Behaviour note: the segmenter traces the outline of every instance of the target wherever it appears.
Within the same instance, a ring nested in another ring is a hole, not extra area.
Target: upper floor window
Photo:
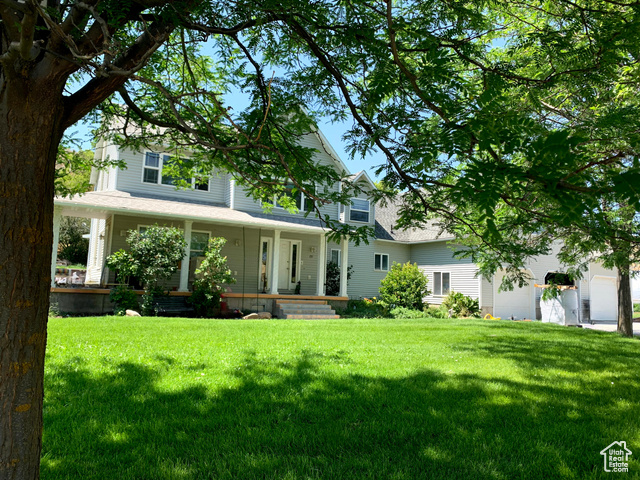
[[[445,296],[449,294],[450,290],[450,272],[434,272],[434,288],[433,295],[438,296]]]
[[[282,196],[286,196],[294,199],[296,207],[301,211],[312,211],[314,207],[314,201],[311,199],[305,197],[299,189],[298,187],[291,183],[287,183],[285,186],[285,190]],[[276,200],[275,205],[279,208],[285,208]]]
[[[369,200],[354,198],[351,201],[350,216],[350,221],[364,222],[369,223],[370,208],[370,204]]]
[[[152,152],[146,152],[144,161],[142,183],[160,184],[172,186],[181,184],[184,185],[183,181],[194,189],[198,190],[209,191],[209,177],[204,175],[193,178],[177,176],[173,176],[163,172],[163,168],[172,166],[176,160],[169,155]]]

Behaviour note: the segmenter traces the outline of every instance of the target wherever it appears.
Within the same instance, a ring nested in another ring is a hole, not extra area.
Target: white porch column
[[[51,267],[51,287],[56,287],[55,278],[57,259],[57,253],[59,245],[59,237],[61,218],[61,207],[54,207],[53,226],[53,240],[52,244]]]
[[[348,261],[348,250],[349,238],[350,237],[346,236],[341,239],[341,255],[340,278],[340,290],[339,295],[344,297],[348,297],[347,290],[347,285]]]
[[[279,272],[279,265],[280,243],[280,230],[274,230],[273,245],[272,262],[271,269],[271,281],[269,291],[270,294],[278,294]]]
[[[318,256],[317,285],[317,296],[325,296],[326,266],[326,240],[324,232],[320,234],[320,239]]]
[[[186,243],[186,246],[182,262],[180,274],[180,282],[178,291],[183,292],[187,292],[188,290],[189,268],[190,258],[190,248],[192,228],[192,220],[184,220],[184,235]]]

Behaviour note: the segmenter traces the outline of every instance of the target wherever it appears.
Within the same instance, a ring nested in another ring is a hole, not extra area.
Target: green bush
[[[425,318],[426,316],[425,312],[420,310],[410,309],[403,307],[396,307],[390,311],[390,315],[394,318],[401,319],[412,319]]]
[[[388,312],[384,306],[377,302],[375,298],[373,299],[353,300],[349,300],[345,309],[337,309],[336,313],[342,317],[340,318],[384,318],[388,316]]]
[[[222,284],[228,284],[235,283],[236,281],[227,265],[227,257],[221,255],[221,250],[226,243],[226,239],[222,237],[215,237],[210,239],[208,244],[204,252],[204,259],[199,267],[195,272],[198,277],[194,283],[194,290],[189,302],[193,305],[196,316],[200,317],[211,318],[217,314],[220,306],[221,296],[223,292]]]
[[[425,316],[431,318],[435,318],[440,319],[449,318],[449,314],[448,310],[441,305],[433,305],[425,309]]]
[[[143,315],[150,315],[155,313],[153,307],[153,297],[163,292],[162,280],[168,280],[178,269],[179,262],[183,259],[186,242],[182,232],[177,228],[154,225],[141,232],[130,230],[126,240],[130,247],[130,251],[120,250],[109,256],[106,262],[107,266],[116,270],[120,278],[129,278],[134,275],[143,283],[144,291],[141,307]]]
[[[391,308],[402,307],[415,310],[422,310],[424,305],[423,299],[430,293],[427,288],[427,279],[417,265],[409,262],[405,264],[399,264],[394,262],[391,269],[381,283],[380,292],[381,302]]]
[[[633,306],[633,311],[637,313],[638,312],[640,312],[640,303],[635,303]]]
[[[114,315],[124,315],[126,310],[128,309],[137,311],[139,309],[138,296],[127,284],[120,284],[111,289],[110,295],[110,299],[114,304]]]
[[[59,259],[63,259],[75,264],[86,265],[88,254],[89,240],[82,236],[90,232],[88,220],[74,217],[63,217],[61,220],[59,235],[59,251],[58,255]]]
[[[477,299],[466,296],[459,292],[451,291],[445,298],[442,303],[442,307],[448,311],[452,317],[476,317],[480,315],[479,303]]]

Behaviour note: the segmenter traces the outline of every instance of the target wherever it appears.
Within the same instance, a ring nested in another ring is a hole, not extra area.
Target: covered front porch
[[[229,296],[242,295],[264,300],[271,296],[296,294],[304,296],[325,297],[327,250],[326,231],[317,220],[309,220],[291,216],[249,213],[216,206],[183,203],[171,200],[139,198],[120,192],[101,192],[88,201],[80,199],[57,199],[54,218],[54,239],[52,263],[52,288],[55,271],[58,235],[61,216],[92,217],[89,252],[85,287],[107,288],[116,283],[115,274],[105,267],[105,259],[116,250],[128,248],[126,242],[127,232],[155,224],[177,227],[183,231],[187,245],[178,272],[165,284],[168,290],[182,293],[189,292],[196,277],[195,272],[203,258],[203,251],[210,237],[223,237],[228,241],[222,251],[237,283],[226,286]],[[348,238],[339,243],[341,271],[346,271],[348,264]],[[342,275],[338,297],[348,297],[346,276]],[[114,197],[121,205],[114,205]]]

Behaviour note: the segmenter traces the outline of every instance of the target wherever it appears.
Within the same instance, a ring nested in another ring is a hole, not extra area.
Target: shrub
[[[449,318],[449,314],[448,310],[441,305],[436,306],[430,306],[424,310],[427,317],[440,319]]]
[[[409,262],[405,264],[399,264],[394,262],[391,269],[381,283],[380,292],[381,301],[390,308],[401,307],[416,310],[422,310],[424,305],[423,298],[430,293],[427,288],[427,279],[417,265]]]
[[[129,279],[132,275],[139,278],[143,285],[144,291],[142,302],[142,313],[146,315],[153,314],[153,296],[162,292],[162,280],[168,280],[178,269],[178,264],[183,259],[186,242],[182,233],[177,227],[162,227],[154,225],[141,232],[130,230],[126,240],[130,247],[130,251],[120,250],[107,257],[107,267],[116,269],[119,276]]]
[[[208,244],[204,252],[204,259],[199,268],[195,271],[198,277],[194,283],[194,290],[189,302],[193,305],[196,316],[208,318],[215,316],[218,311],[223,290],[222,284],[228,284],[235,283],[236,281],[227,265],[227,256],[222,256],[221,251],[227,240],[221,237],[215,237],[210,239]]]
[[[445,298],[442,303],[443,308],[450,312],[450,316],[457,317],[464,317],[479,316],[480,314],[479,304],[478,300],[461,294],[463,293],[451,291]]]
[[[376,299],[368,299],[366,298],[362,300],[349,300],[347,304],[347,308],[338,310],[335,312],[343,318],[384,318],[388,316],[388,312],[384,306],[378,303]]]
[[[327,263],[326,270],[326,280],[325,284],[326,288],[326,295],[331,296],[335,296],[339,294],[340,290],[340,266],[335,262],[331,261]],[[352,271],[354,266],[350,265],[347,270],[347,283],[351,278]]]
[[[58,257],[74,264],[86,265],[88,254],[89,239],[83,238],[83,235],[89,233],[89,228],[88,221],[85,219],[70,217],[63,217],[61,220],[59,236],[59,252]]]
[[[390,311],[390,315],[394,318],[403,319],[410,319],[425,318],[426,316],[425,312],[420,310],[410,309],[403,307],[396,307]]]
[[[633,307],[633,311],[637,313],[638,312],[640,312],[640,303],[634,303]]]
[[[127,309],[138,310],[139,306],[137,295],[127,284],[120,284],[111,289],[110,295],[110,299],[114,304],[114,315],[124,315]]]

